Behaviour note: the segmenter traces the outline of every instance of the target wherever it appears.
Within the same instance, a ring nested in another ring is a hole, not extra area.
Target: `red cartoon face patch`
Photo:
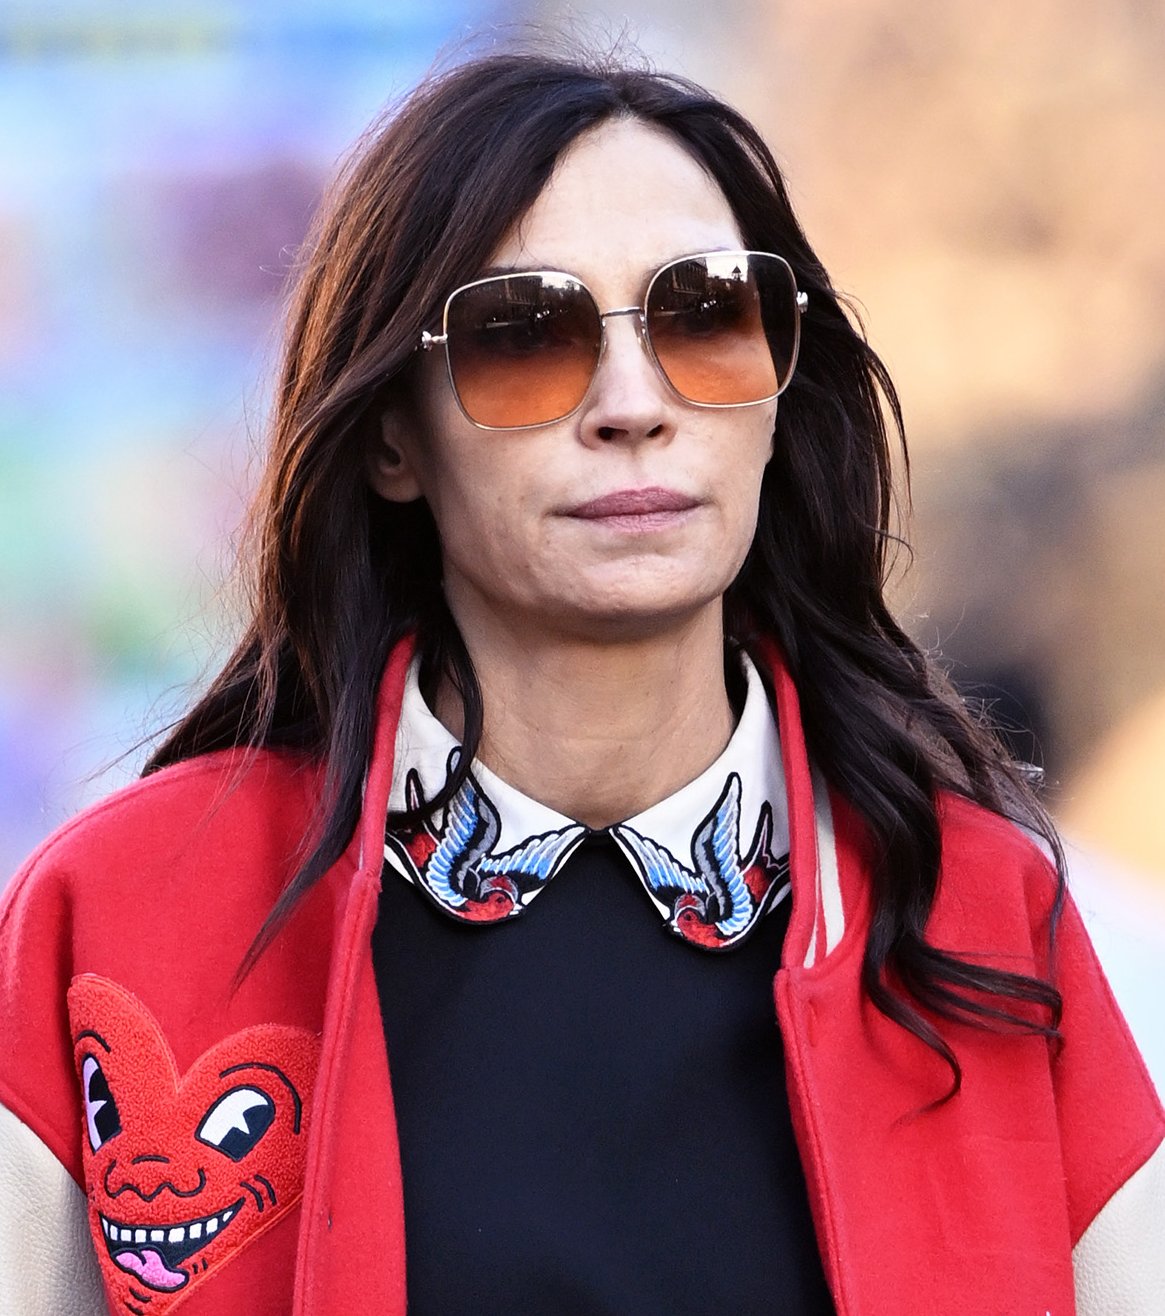
[[[318,1059],[318,1039],[307,1030],[278,1025],[253,1026],[224,1039],[201,1055],[182,1076],[157,1021],[139,1000],[108,979],[88,974],[76,977],[68,993],[75,1062],[82,1089],[85,1173],[91,1226],[107,1289],[116,1310],[167,1316],[189,1292],[287,1212],[302,1196],[310,1100]]]

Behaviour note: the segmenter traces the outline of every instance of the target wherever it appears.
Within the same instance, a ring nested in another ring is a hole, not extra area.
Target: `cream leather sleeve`
[[[0,1312],[21,1316],[104,1316],[108,1311],[88,1225],[86,1198],[66,1169],[34,1132],[0,1105]]]
[[[1080,1239],[1073,1252],[1078,1316],[1163,1316],[1165,1312],[1165,1144],[1161,1145],[1145,1164],[1123,1184],[1101,1210]]]

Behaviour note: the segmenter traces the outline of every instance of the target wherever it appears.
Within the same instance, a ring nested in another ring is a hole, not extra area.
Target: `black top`
[[[521,919],[480,927],[449,917],[398,874],[386,868],[373,954],[386,1034],[403,1166],[409,1316],[665,1316],[697,1314],[826,1316],[834,1311],[825,1286],[789,1116],[772,985],[787,921],[788,901],[759,922],[743,944],[714,956],[666,932],[621,851],[603,832],[589,836]]]

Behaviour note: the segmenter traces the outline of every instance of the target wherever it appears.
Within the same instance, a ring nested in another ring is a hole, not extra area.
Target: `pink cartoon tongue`
[[[167,1291],[175,1289],[186,1283],[187,1277],[184,1273],[171,1270],[167,1267],[161,1255],[154,1249],[147,1247],[137,1251],[121,1251],[114,1255],[113,1260],[123,1270],[136,1274],[146,1284],[156,1289]]]

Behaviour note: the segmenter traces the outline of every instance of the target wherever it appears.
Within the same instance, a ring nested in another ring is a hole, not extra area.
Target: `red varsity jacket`
[[[289,752],[220,753],[184,763],[135,784],[82,815],[51,838],[7,888],[0,919],[0,1310],[28,1314],[102,1311],[156,1315],[406,1313],[405,1230],[391,1086],[371,957],[396,724],[410,647],[394,652],[384,677],[362,818],[347,851],[303,902],[254,970],[236,989],[233,975],[298,860],[322,790],[319,767]],[[1042,853],[1012,825],[956,797],[941,800],[942,875],[928,936],[937,945],[1001,967],[1051,976],[1064,995],[1063,1045],[942,1023],[964,1069],[961,1093],[939,1106],[950,1074],[935,1054],[867,1004],[858,977],[869,918],[867,862],[858,821],[809,769],[792,681],[770,653],[789,803],[794,908],[773,995],[787,1056],[789,1098],[827,1278],[841,1316],[941,1313],[1029,1316],[1165,1312],[1165,1122],[1159,1102],[1070,901],[1049,961],[1046,932],[1055,879]]]

